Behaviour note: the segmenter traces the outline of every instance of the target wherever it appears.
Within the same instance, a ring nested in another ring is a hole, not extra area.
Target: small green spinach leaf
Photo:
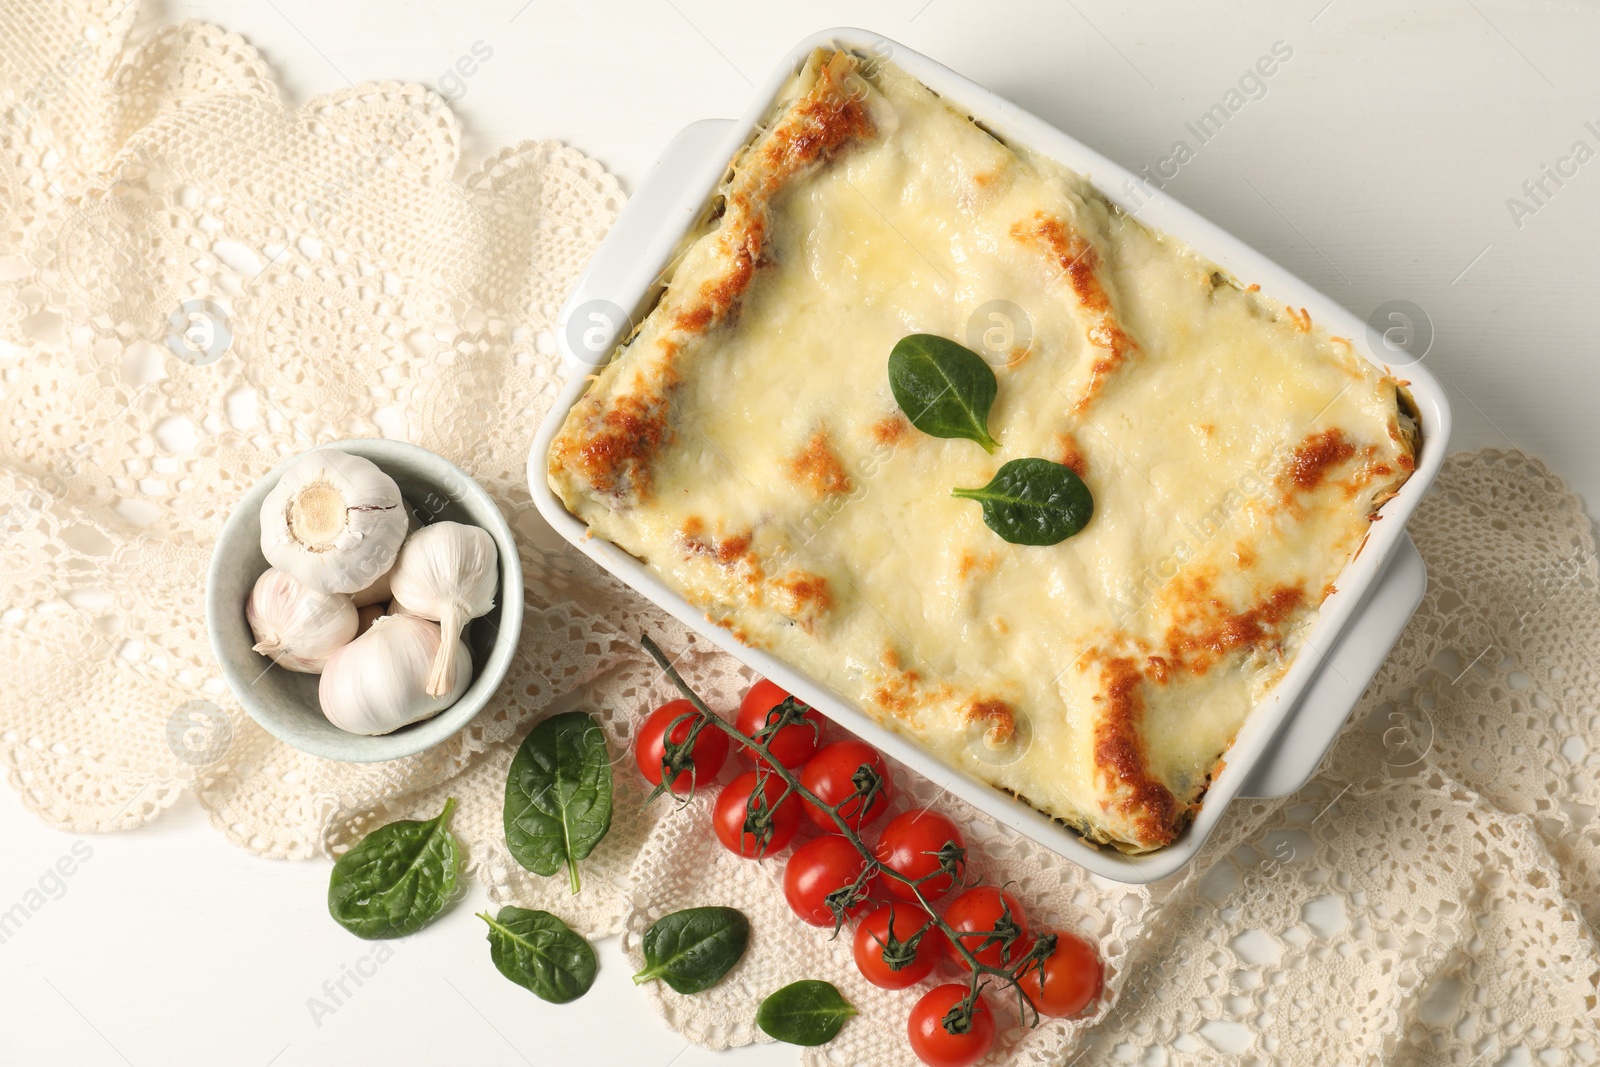
[[[804,1046],[818,1046],[832,1040],[850,1017],[858,1012],[831,983],[817,980],[801,980],[781,988],[766,998],[758,1008],[756,1019],[758,1027],[777,1040]]]
[[[1040,458],[1025,458],[1006,462],[986,486],[974,489],[957,488],[952,491],[952,496],[980,501],[985,524],[1009,543],[1036,546],[1053,545],[1080,532],[1092,517],[1094,506],[1090,491],[1076,473],[1064,465]]]
[[[533,726],[511,762],[506,786],[504,824],[508,848],[518,863],[529,870],[548,877],[567,867],[573,894],[580,890],[577,862],[589,856],[611,827],[613,779],[602,729],[590,715],[576,710],[548,718]]]
[[[455,891],[460,860],[459,844],[446,826],[457,801],[449,797],[438,817],[427,821],[401,820],[375,829],[336,861],[330,879],[327,904],[331,915],[341,926],[365,940],[403,937],[420,930],[440,914]]]
[[[998,391],[994,372],[980,356],[956,342],[931,334],[912,334],[901,339],[892,350],[888,364],[889,383],[897,403],[915,428],[934,437],[972,439],[992,454],[997,444],[986,429],[989,413]]]
[[[592,987],[597,971],[597,960],[592,946],[557,917],[547,912],[507,905],[492,919],[487,912],[478,914],[489,926],[488,939],[494,964],[507,979],[528,989],[545,1001],[558,1004],[566,1003],[581,997]]]
[[[712,987],[742,958],[748,946],[750,927],[748,918],[736,908],[713,906],[687,909],[668,914],[657,920],[645,933],[641,943],[646,966],[632,978],[637,985],[658,977],[680,994],[694,994]]]

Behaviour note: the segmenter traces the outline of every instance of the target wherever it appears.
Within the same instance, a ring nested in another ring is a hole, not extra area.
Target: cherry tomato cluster
[[[884,757],[870,746],[855,739],[822,744],[823,717],[774,684],[761,679],[745,695],[735,721],[739,733],[761,742],[772,760],[798,776],[800,784],[826,808],[796,795],[758,752],[746,749],[755,769],[742,772],[717,793],[712,824],[722,845],[741,857],[757,859],[789,847],[806,820],[822,832],[798,845],[785,863],[783,882],[787,904],[802,921],[821,927],[837,927],[836,906],[856,922],[852,943],[855,962],[866,980],[884,989],[906,989],[930,977],[940,965],[970,976],[971,966],[926,909],[957,888],[964,868],[964,836],[951,818],[929,808],[910,809],[887,821],[871,851],[879,866],[902,877],[885,877],[877,869],[863,881],[870,859],[840,827],[840,819],[856,838],[886,813],[892,799]],[[995,1018],[984,996],[968,1002],[969,982],[951,981],[924,993],[911,1012],[907,1030],[912,1049],[928,1067],[966,1067],[990,1052],[996,1032]],[[990,886],[976,886],[960,892],[938,912],[961,946],[985,967],[1009,968],[1024,960],[1035,942],[1023,910],[1011,894]],[[1076,1016],[1099,995],[1103,973],[1095,945],[1071,932],[1053,931],[1054,949],[1016,979],[1042,1016]],[[688,700],[673,700],[656,709],[643,723],[634,750],[641,771],[654,786],[663,784],[668,743],[682,747],[689,739],[696,709]],[[702,727],[669,786],[677,794],[713,782],[727,760],[730,740],[722,729]]]

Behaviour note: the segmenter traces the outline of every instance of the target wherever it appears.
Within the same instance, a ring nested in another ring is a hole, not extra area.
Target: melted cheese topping
[[[1000,143],[909,76],[886,64],[867,74],[848,54],[818,52],[783,92],[769,122],[738,159],[709,220],[683,253],[656,308],[572,410],[549,455],[550,485],[590,529],[647,562],[668,584],[747,644],[767,648],[954,766],[1101,840],[1133,851],[1160,847],[1180,831],[1247,714],[1293,657],[1300,632],[1362,541],[1371,513],[1412,469],[1412,431],[1395,383],[1299,313],[1239,286],[1191,249],[1124,216],[1078,175]],[[886,375],[888,352],[908,333],[937,333],[984,351],[999,379],[989,427],[1000,449],[921,435],[897,409]],[[1049,548],[1009,545],[985,526],[978,505],[950,497],[951,487],[984,485],[1006,460],[1039,455],[1073,466],[1094,493],[1096,514],[1081,534]]]

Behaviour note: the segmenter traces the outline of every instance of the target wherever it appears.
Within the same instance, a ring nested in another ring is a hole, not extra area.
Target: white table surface
[[[1555,0],[1447,0],[1413,5],[1384,0],[1287,0],[1281,3],[929,2],[775,5],[716,0],[348,0],[149,0],[140,28],[196,17],[241,33],[263,51],[293,102],[364,79],[418,80],[430,85],[478,40],[494,49],[458,102],[469,164],[516,140],[557,137],[599,158],[631,187],[675,130],[697,118],[738,115],[775,60],[802,36],[831,25],[860,24],[897,38],[1004,94],[1134,170],[1167,157],[1185,130],[1279,40],[1294,55],[1169,184],[1168,191],[1364,315],[1390,299],[1425,308],[1436,335],[1427,362],[1449,387],[1457,418],[1455,447],[1515,446],[1540,456],[1595,508],[1600,498],[1600,359],[1600,159],[1588,161],[1536,205],[1521,190],[1583,142],[1600,153],[1600,8]],[[654,1018],[630,983],[614,938],[601,944],[601,978],[585,1000],[559,1009],[541,1003],[494,972],[472,913],[485,903],[478,889],[445,921],[398,946],[336,1013],[314,1021],[306,1001],[376,951],[337,928],[324,912],[327,862],[267,862],[227,846],[189,799],[136,834],[86,839],[92,854],[23,929],[0,946],[0,1063],[96,1065],[569,1064],[651,1067],[797,1062],[794,1050],[770,1046],[718,1056],[689,1046]],[[23,897],[79,839],[44,827],[0,789],[0,909]],[[1508,197],[1538,209],[1514,220]]]

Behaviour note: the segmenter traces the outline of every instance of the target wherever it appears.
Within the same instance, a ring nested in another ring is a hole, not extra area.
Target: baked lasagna
[[[571,409],[547,456],[550,486],[588,529],[644,561],[664,582],[747,645],[770,651],[947,763],[1072,826],[1086,838],[1137,853],[1165,846],[1182,830],[1247,715],[1295,656],[1304,632],[1381,505],[1414,469],[1415,421],[1402,385],[1316,324],[1109,203],[1082,175],[991,134],[896,66],[821,49],[790,80],[677,255],[655,305]],[[999,381],[988,427],[999,448],[920,434],[897,407],[885,369],[895,342],[912,333],[943,335],[984,355]],[[1048,548],[1007,544],[952,487],[985,485],[1005,461],[1043,456],[1073,468],[1094,494],[1093,520],[1077,535]]]

